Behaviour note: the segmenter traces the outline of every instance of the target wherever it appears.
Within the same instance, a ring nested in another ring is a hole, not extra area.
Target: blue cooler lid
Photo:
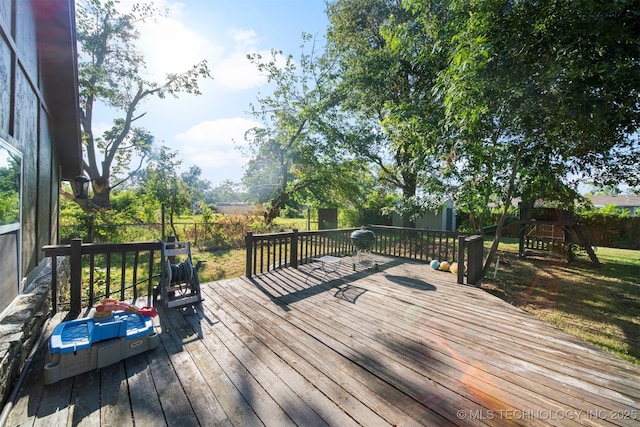
[[[93,329],[93,320],[89,318],[64,322],[56,326],[49,341],[49,349],[51,354],[59,353],[63,354],[89,348],[91,344],[91,337]]]

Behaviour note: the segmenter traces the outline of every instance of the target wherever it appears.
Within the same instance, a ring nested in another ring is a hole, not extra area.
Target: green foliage
[[[355,227],[359,225],[360,221],[360,210],[353,208],[351,209],[340,209],[338,212],[338,228],[345,227]]]
[[[139,194],[139,204],[141,205],[140,210],[140,214],[142,218],[142,222],[146,223],[150,223],[159,222],[161,219],[161,202],[153,194],[149,194],[142,190],[142,194]]]
[[[586,226],[593,239],[600,245],[615,248],[633,249],[640,250],[640,216],[631,216],[628,210],[619,208],[614,205],[610,205],[602,208],[592,209],[581,208],[576,212],[577,220]]]
[[[185,184],[190,196],[191,200],[207,201],[211,203],[215,201],[213,190],[211,188],[211,184],[208,180],[204,180],[200,178],[202,171],[200,167],[196,166],[191,166],[187,171],[182,173],[180,177]],[[201,208],[202,204],[200,203],[192,205],[192,210]]]
[[[256,202],[266,203],[267,219],[296,215],[301,205],[342,208],[350,223],[357,223],[361,210],[393,212],[412,218],[437,206],[432,195],[452,196],[459,211],[469,213],[470,228],[478,229],[491,220],[490,204],[497,206],[502,220],[510,213],[512,198],[557,200],[573,204],[577,184],[568,177],[594,171],[596,184],[606,188],[618,180],[634,181],[639,177],[638,106],[639,41],[635,24],[640,16],[638,2],[554,1],[449,1],[338,0],[328,3],[329,26],[327,46],[320,51],[312,37],[303,35],[303,53],[296,59],[273,50],[269,56],[253,55],[248,57],[269,80],[274,92],[260,95],[252,111],[263,125],[248,132],[251,160],[243,181]],[[193,69],[189,77],[172,79],[173,89],[142,79],[143,61],[135,52],[135,20],[150,20],[158,11],[146,5],[126,14],[111,13],[114,3],[90,0],[79,25],[79,39],[93,61],[83,64],[81,102],[86,108],[98,97],[112,96],[113,105],[125,105],[134,95],[118,90],[143,82],[143,95],[197,91],[195,78],[207,75],[206,68]],[[164,175],[157,165],[141,175],[145,184],[139,195],[145,208],[132,209],[133,198],[114,194],[114,203],[132,219],[156,222],[161,200],[172,217],[194,207],[193,200],[245,200],[236,184],[227,181],[209,193],[197,166],[178,177]],[[86,125],[87,153],[116,146],[126,128],[131,128],[128,141],[150,153],[152,135],[133,129],[128,119],[118,119],[106,134],[94,140]],[[116,56],[133,61],[121,66],[121,76],[108,74],[117,68]],[[166,169],[172,169],[176,159],[167,159]],[[219,236],[210,240],[225,244]],[[97,209],[96,218],[106,215]]]
[[[437,174],[446,157],[446,152],[440,149],[448,131],[442,124],[444,110],[434,91],[438,72],[444,67],[446,57],[436,47],[437,41],[430,34],[429,22],[411,13],[399,2],[384,0],[339,0],[328,5],[328,14],[331,26],[328,31],[329,42],[342,70],[340,89],[344,97],[342,108],[351,116],[343,131],[345,148],[354,156],[373,165],[379,184],[392,186],[401,192],[405,201],[385,207],[389,210],[408,218],[422,214],[425,204],[417,201],[420,188],[432,193],[438,182]]]
[[[614,177],[622,181],[634,181],[638,175],[637,138],[632,135],[638,128],[638,87],[632,83],[638,79],[640,48],[636,30],[632,24],[640,17],[638,3],[623,1],[614,3],[585,0],[574,2],[511,2],[504,0],[481,2],[451,2],[452,25],[447,27],[453,34],[450,50],[453,61],[442,76],[441,88],[450,121],[463,131],[464,145],[475,144],[479,137],[488,140],[499,131],[499,137],[494,142],[507,148],[506,154],[519,161],[518,175],[534,180],[546,177],[564,179],[570,173],[584,172],[597,176],[597,181],[606,181]],[[425,8],[433,2],[415,1]],[[485,151],[490,157],[496,156],[494,151]]]
[[[153,216],[148,213],[149,210],[158,206],[153,201],[146,198],[139,200],[140,196],[138,192],[134,189],[129,189],[122,191],[114,192],[112,196],[112,210],[109,214],[116,222],[135,223],[153,222]]]
[[[204,201],[200,201],[199,204],[202,221],[205,226],[205,229],[208,230],[212,223],[215,217],[215,211],[207,205]]]
[[[224,181],[211,190],[211,201],[216,202],[244,202],[248,200],[248,195],[243,192],[240,184],[232,182],[231,180],[224,180]],[[258,200],[266,200],[265,198],[260,196],[260,190],[256,195]]]
[[[427,212],[440,211],[444,206],[445,201],[442,194],[436,195],[424,195],[408,197],[404,197],[398,200],[395,204],[390,207],[384,207],[380,210],[383,214],[388,215],[395,213],[404,218],[408,218],[413,222],[422,216]]]
[[[20,222],[20,200],[19,193],[14,190],[8,190],[4,191],[0,191],[0,225],[11,224]]]
[[[295,203],[321,204],[329,202],[334,205],[358,198],[359,186],[353,176],[363,173],[361,163],[341,150],[338,128],[343,119],[337,106],[341,95],[335,89],[337,69],[325,52],[317,53],[312,38],[308,35],[303,35],[304,49],[311,43],[311,52],[304,51],[296,61],[292,56],[283,57],[280,51],[272,51],[269,58],[264,58],[259,54],[249,55],[250,59],[275,87],[271,96],[259,96],[257,105],[251,105],[253,115],[261,121],[264,126],[249,130],[245,137],[250,143],[249,153],[252,157],[242,182],[259,203],[268,203],[265,214],[268,222],[279,216],[279,210],[288,205],[295,207]]]
[[[280,217],[285,218],[300,218],[302,214],[299,208],[300,207],[294,207],[288,204],[282,209],[280,213]]]
[[[637,1],[601,2],[586,0],[572,2],[487,0],[478,2],[413,0],[410,8],[423,22],[414,41],[432,35],[436,43],[415,43],[408,46],[420,63],[435,48],[446,53],[448,62],[438,75],[435,89],[445,108],[445,125],[455,137],[444,140],[449,159],[443,177],[460,190],[455,199],[458,205],[471,213],[477,227],[481,226],[489,201],[503,206],[503,220],[513,198],[518,196],[530,200],[551,197],[572,203],[578,183],[568,177],[591,173],[603,185],[612,180],[634,184],[640,175],[640,153],[636,131],[639,125],[637,79],[640,72],[640,43],[635,25],[640,17],[640,9]],[[495,258],[496,245],[487,256],[487,267]],[[501,227],[497,227],[495,243],[499,242]]]
[[[4,225],[18,223],[21,221],[20,216],[20,189],[21,181],[20,177],[21,169],[21,158],[0,144],[0,225]]]
[[[152,96],[163,98],[168,94],[176,97],[182,93],[199,94],[198,79],[210,77],[206,61],[202,61],[184,72],[167,74],[163,82],[154,82],[147,78],[145,61],[134,45],[138,37],[137,24],[151,21],[165,12],[151,4],[135,4],[127,14],[119,12],[114,0],[87,0],[78,4],[77,13],[77,35],[79,47],[79,89],[85,160],[84,170],[92,181],[94,193],[89,204],[83,205],[86,211],[94,207],[109,209],[111,188],[116,187],[138,171],[150,154],[154,138],[147,130],[134,125],[136,120],[145,114],[138,111],[143,102]],[[101,135],[94,134],[95,103],[102,103],[121,116],[115,118],[112,126]],[[141,160],[136,169],[131,172],[131,163],[135,155]],[[116,184],[111,182],[112,176],[121,178]]]
[[[577,210],[577,214],[581,219],[592,220],[599,220],[604,221],[608,218],[626,218],[630,216],[629,210],[623,209],[618,207],[614,204],[612,204],[599,208],[587,208],[583,207]]]
[[[165,147],[160,147],[159,151],[154,155],[143,180],[143,191],[149,196],[157,201],[163,208],[168,210],[170,222],[174,236],[179,237],[174,224],[176,216],[189,211],[192,206],[192,197],[185,182],[178,174],[177,171],[181,161],[176,159],[177,153]]]
[[[195,242],[196,246],[202,250],[216,250],[236,248],[244,248],[246,233],[250,231],[254,233],[264,233],[278,231],[277,223],[265,224],[263,217],[240,215],[226,215],[217,217],[215,221],[210,223],[204,223],[199,232],[194,228],[187,226],[184,230],[185,239]]]
[[[214,250],[229,249],[237,245],[240,240],[239,236],[235,235],[236,234],[230,236],[225,234],[227,230],[223,227],[216,225],[209,224],[205,229],[205,232],[196,239],[196,236],[187,229],[184,234],[186,239],[193,242],[197,242],[197,247],[203,250]]]
[[[81,238],[85,241],[90,239],[89,234],[93,220],[94,214],[85,211],[76,203],[66,198],[60,198],[60,225],[61,233],[60,238],[61,242],[68,242],[74,238]]]
[[[621,218],[627,217],[631,214],[629,210],[622,209],[617,207],[616,205],[612,204],[613,205],[609,205],[602,208],[602,213],[609,215],[614,215]]]

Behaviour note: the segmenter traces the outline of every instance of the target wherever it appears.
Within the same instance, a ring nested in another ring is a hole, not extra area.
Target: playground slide
[[[497,224],[487,226],[483,227],[483,233],[484,235],[491,234],[495,234],[495,232],[497,228]],[[514,216],[508,216],[505,220],[503,226],[506,226],[511,223],[518,220],[518,218]]]

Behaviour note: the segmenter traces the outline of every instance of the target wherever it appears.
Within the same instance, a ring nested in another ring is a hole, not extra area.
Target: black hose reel
[[[165,270],[167,274],[167,280],[170,284],[179,286],[183,284],[192,284],[194,277],[197,273],[195,268],[188,259],[185,261],[178,264],[171,264],[167,258],[166,263]]]
[[[161,281],[158,286],[159,290],[154,291],[154,300],[159,294],[163,303],[166,308],[171,308],[189,304],[193,304],[202,301],[199,281],[198,276],[198,271],[202,266],[205,261],[198,261],[195,267],[192,262],[189,242],[163,242],[162,247],[162,258],[161,262],[162,268]],[[176,264],[171,263],[170,259],[177,256],[186,256],[185,260]]]

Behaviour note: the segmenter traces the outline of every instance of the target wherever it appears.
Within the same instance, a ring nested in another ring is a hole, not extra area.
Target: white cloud
[[[246,50],[251,49],[256,46],[258,41],[258,37],[254,30],[248,30],[240,28],[234,28],[228,32],[228,33],[234,41],[236,45],[239,50]]]
[[[254,30],[234,27],[225,33],[216,33],[214,29],[205,34],[190,27],[183,21],[184,4],[163,2],[159,7],[168,7],[169,15],[139,25],[140,37],[136,44],[145,59],[148,76],[155,81],[161,81],[167,73],[183,73],[199,62],[206,58],[214,80],[213,84],[219,88],[235,91],[256,88],[267,83],[266,77],[260,74],[256,66],[247,59],[247,55],[258,51],[265,57],[270,54],[268,50],[259,51],[258,46],[259,38]]]
[[[223,19],[212,4],[210,9],[193,7],[189,1],[153,0],[159,9],[168,9],[167,15],[138,26],[140,37],[134,44],[146,61],[148,78],[157,82],[162,81],[166,73],[180,73],[186,71],[203,59],[207,60],[213,80],[200,79],[199,84],[202,96],[181,95],[177,100],[167,100],[149,99],[143,110],[150,113],[138,123],[150,130],[160,145],[167,141],[170,148],[178,150],[184,165],[194,164],[202,168],[203,178],[211,180],[215,184],[225,179],[240,180],[248,159],[242,156],[236,145],[245,145],[244,132],[261,124],[241,116],[255,100],[254,90],[267,84],[267,79],[246,56],[257,52],[266,60],[271,59],[271,52],[265,48],[265,40],[251,26],[251,20],[243,20],[239,23]],[[118,8],[122,13],[129,13],[135,0],[120,0]],[[193,16],[196,9],[212,16]],[[284,57],[279,57],[276,61],[284,63]],[[218,22],[218,25],[207,25],[208,22]]]
[[[140,37],[137,46],[144,55],[148,73],[155,80],[163,79],[166,73],[183,73],[199,62],[206,59],[210,65],[218,61],[224,50],[221,46],[216,44],[203,35],[191,29],[183,22],[178,19],[180,14],[174,17],[170,16],[159,19],[155,22],[144,23],[140,28]]]
[[[227,32],[227,37],[232,40],[229,44],[232,48],[230,52],[226,53],[219,63],[214,65],[213,70],[214,79],[218,85],[224,88],[234,90],[245,90],[259,87],[267,83],[267,77],[259,71],[255,64],[251,63],[247,57],[250,54],[258,53],[265,59],[271,59],[271,51],[267,49],[258,49],[259,38],[255,32],[256,31],[239,28],[234,28]],[[276,57],[276,62],[280,64],[284,64],[284,58],[281,54]]]
[[[249,129],[260,125],[256,122],[247,118],[236,117],[202,122],[197,124],[186,131],[177,135],[175,139],[182,143],[182,154],[187,161],[192,162],[203,168],[230,166],[236,165],[239,171],[246,164],[248,159],[243,157],[236,147],[245,145],[244,134]]]
[[[188,3],[174,2],[167,0],[156,0],[154,5],[163,10],[168,10],[167,16],[162,16],[139,25],[140,37],[135,44],[144,57],[147,67],[147,73],[152,80],[161,81],[167,73],[183,73],[203,59],[207,60],[213,79],[213,85],[223,90],[242,91],[259,87],[267,83],[266,77],[259,72],[256,66],[247,59],[248,54],[259,53],[265,58],[270,58],[271,54],[269,50],[259,48],[260,38],[254,30],[236,27],[227,30],[223,33],[217,32],[218,28],[207,28],[205,33],[187,24],[185,16],[188,11]],[[129,13],[135,0],[122,0],[117,8],[124,13]],[[201,83],[207,85],[206,81]]]
[[[267,82],[267,78],[259,73],[256,66],[251,63],[247,58],[247,52],[238,51],[226,57],[218,64],[214,66],[212,73],[215,82],[222,87],[233,90],[245,90],[261,86]]]

